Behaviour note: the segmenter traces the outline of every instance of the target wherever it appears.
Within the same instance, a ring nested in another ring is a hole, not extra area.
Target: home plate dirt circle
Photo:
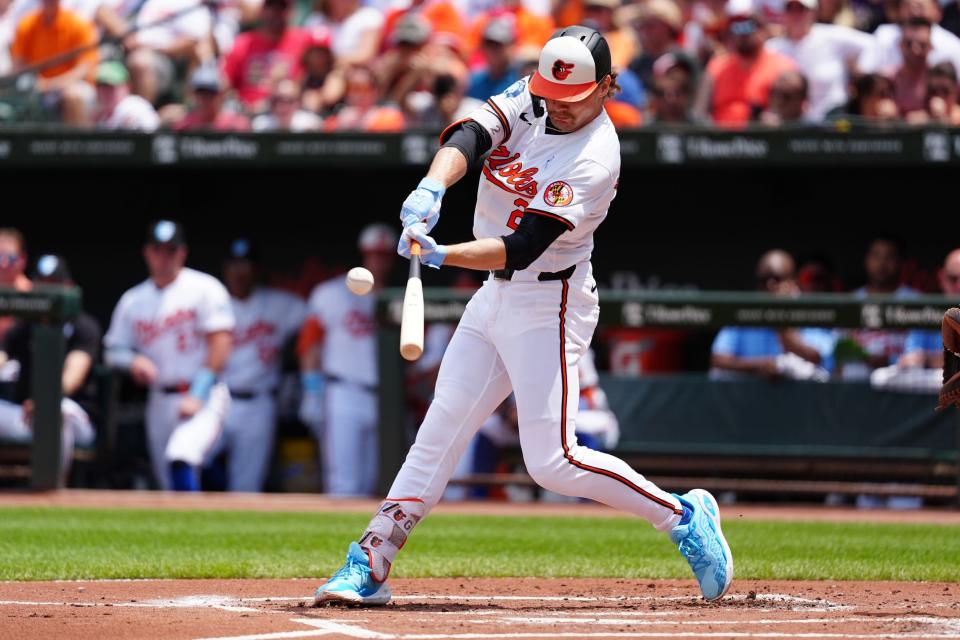
[[[432,639],[535,638],[960,638],[960,584],[946,583],[738,581],[720,603],[703,603],[691,581],[657,581],[577,579],[457,579],[412,579],[391,581],[396,598],[389,606],[377,608],[312,607],[311,593],[318,580],[186,580],[15,582],[0,583],[0,638],[147,638],[154,640],[197,638],[237,639],[330,638]]]

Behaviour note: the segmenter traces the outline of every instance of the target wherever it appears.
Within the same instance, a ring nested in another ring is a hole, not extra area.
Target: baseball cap
[[[620,14],[621,18],[624,22],[641,22],[647,20],[658,20],[669,26],[675,34],[679,34],[683,29],[683,22],[682,11],[674,0],[647,0],[641,5],[629,5],[623,8]]]
[[[46,254],[39,257],[36,264],[33,275],[33,279],[38,282],[53,283],[60,284],[71,282],[72,278],[66,260],[61,256],[53,254]]]
[[[199,67],[194,71],[191,77],[191,86],[193,90],[219,92],[223,87],[221,76],[219,71],[215,66],[207,64]]]
[[[419,14],[409,13],[398,21],[391,34],[391,42],[395,45],[407,44],[408,45],[420,45],[428,41],[432,32],[432,28],[429,22]]]
[[[568,102],[575,102],[586,98],[603,78],[611,73],[611,54],[606,40],[598,31],[579,25],[559,29],[544,46],[540,54],[538,68],[530,82],[530,92],[539,97]]]
[[[483,31],[482,37],[484,41],[489,41],[503,45],[510,45],[514,43],[516,39],[513,23],[505,19],[494,19],[489,21]]]
[[[149,244],[163,244],[184,245],[186,242],[185,233],[181,224],[171,220],[164,219],[152,222],[148,228],[146,242]]]
[[[100,84],[112,86],[120,86],[126,84],[129,78],[129,75],[124,65],[118,61],[106,61],[97,66],[95,78],[96,84]]]
[[[247,260],[253,262],[258,262],[260,256],[258,247],[249,239],[245,237],[240,237],[233,240],[228,247],[227,256],[227,260]]]
[[[392,252],[396,251],[398,239],[398,235],[392,227],[381,223],[375,223],[367,226],[363,229],[359,237],[358,246],[361,252]]]

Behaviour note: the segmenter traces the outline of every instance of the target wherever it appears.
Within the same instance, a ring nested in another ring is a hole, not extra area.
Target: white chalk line
[[[416,595],[394,595],[392,600],[411,602],[433,600],[455,602],[525,602],[624,602],[657,601],[697,601],[700,597],[694,596],[541,596],[534,595],[488,596],[443,595],[439,594],[418,594]],[[289,597],[285,596],[243,597],[216,595],[194,595],[175,598],[115,603],[111,606],[168,607],[202,608],[212,606],[242,606],[242,603],[263,602],[311,601],[312,597],[304,596]],[[723,601],[748,601],[800,604],[827,608],[833,610],[850,609],[854,607],[825,600],[818,600],[783,594],[757,594],[753,596],[736,594],[724,596]],[[102,603],[39,602],[16,600],[0,600],[0,605],[25,605],[48,606],[62,605],[73,606],[104,606]]]
[[[782,637],[863,639],[896,638],[960,638],[960,621],[928,616],[819,618],[815,619],[768,619],[748,621],[700,620],[694,621],[656,620],[651,618],[676,616],[683,612],[595,612],[572,609],[567,611],[545,612],[537,617],[514,616],[502,611],[437,612],[428,616],[418,615],[419,619],[427,621],[438,614],[483,618],[468,621],[473,624],[557,624],[651,626],[668,624],[672,626],[689,625],[813,624],[855,622],[869,622],[878,624],[905,623],[943,626],[939,632],[880,632],[869,634],[823,633],[798,634],[767,631],[703,632],[682,632],[674,629],[669,632],[642,631],[592,632],[471,633],[397,634],[379,632],[357,626],[369,621],[350,619],[290,619],[294,622],[310,625],[315,629],[229,637],[229,640],[278,640],[284,638],[317,637],[336,634],[359,638],[410,640],[544,638],[587,638],[616,637],[629,638],[704,637],[778,638]],[[242,603],[304,601],[308,598],[280,596],[244,598],[218,595],[196,595],[167,599],[159,599],[135,602],[70,602],[11,600],[0,600],[0,605],[37,606],[167,608],[211,608],[234,612],[265,612]],[[620,602],[661,600],[676,601],[697,600],[692,596],[461,596],[429,594],[396,596],[401,601],[459,601]],[[827,601],[782,594],[728,595],[726,601],[750,600],[826,606],[833,611],[854,608]]]
[[[915,639],[939,639],[960,638],[960,635],[945,633],[931,633],[915,632],[893,633],[886,632],[849,634],[841,633],[791,633],[763,632],[755,633],[739,631],[729,632],[685,632],[673,630],[666,632],[585,632],[497,633],[442,633],[394,634],[378,632],[337,622],[313,619],[291,619],[291,622],[304,624],[315,627],[316,631],[296,631],[211,638],[201,640],[279,640],[288,638],[319,637],[326,635],[337,634],[353,638],[371,638],[379,640],[464,640],[483,639],[498,640],[536,638],[673,638],[681,637],[718,638],[835,638],[844,640]]]
[[[471,621],[477,624],[487,624],[493,622],[548,625],[570,624],[595,625],[661,626],[666,624],[688,626],[719,625],[736,625],[740,626],[788,624],[815,624],[832,623],[836,625],[865,622],[882,623],[945,624],[960,633],[960,620],[951,622],[942,618],[927,616],[874,617],[870,616],[849,616],[830,618],[770,619],[744,620],[640,620],[624,618],[605,618],[589,619],[589,615],[582,617],[530,617],[509,615],[496,620],[483,620]]]

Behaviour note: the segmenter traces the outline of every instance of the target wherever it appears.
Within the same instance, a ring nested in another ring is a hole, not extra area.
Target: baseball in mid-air
[[[346,281],[347,285],[351,292],[358,295],[365,295],[370,292],[374,284],[374,278],[372,273],[367,269],[363,267],[353,267],[347,274]]]

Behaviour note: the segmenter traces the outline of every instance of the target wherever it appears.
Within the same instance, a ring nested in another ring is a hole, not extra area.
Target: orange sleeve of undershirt
[[[309,316],[303,326],[298,337],[296,348],[298,356],[302,358],[307,351],[322,343],[325,335],[325,329],[319,319],[314,316]]]

